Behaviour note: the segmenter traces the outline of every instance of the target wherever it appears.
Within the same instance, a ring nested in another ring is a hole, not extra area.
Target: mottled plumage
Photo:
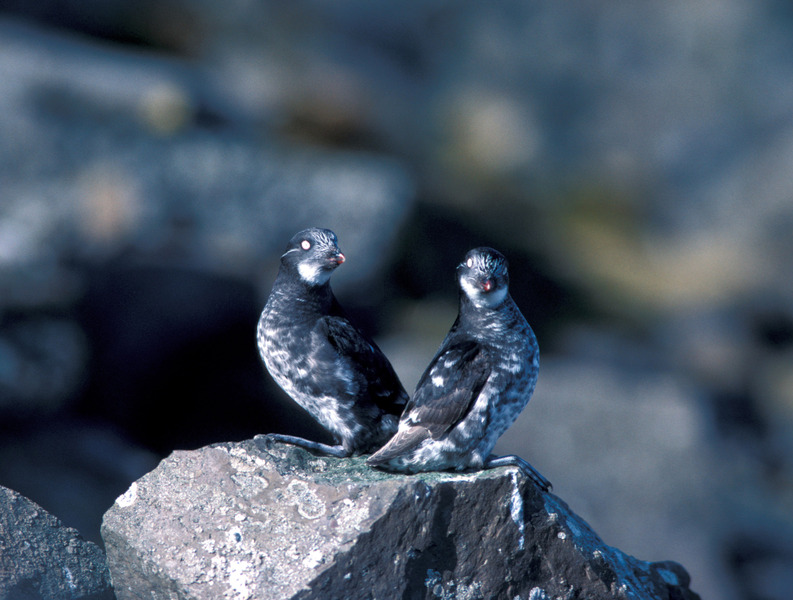
[[[333,294],[329,282],[331,274],[345,259],[338,247],[335,234],[328,229],[311,228],[300,232],[291,239],[282,257],[278,274],[258,324],[257,339],[259,350],[266,367],[278,385],[332,435],[337,445],[331,446],[293,436],[270,434],[270,438],[340,457],[372,452],[381,446],[395,433],[399,416],[408,397],[388,360],[374,342],[352,325]]]
[[[517,465],[542,488],[548,490],[551,484],[527,462],[516,456],[494,457],[491,452],[497,440],[514,421],[529,401],[536,383],[539,369],[539,350],[534,333],[509,294],[507,264],[503,255],[489,247],[470,250],[457,270],[460,293],[459,314],[437,353],[420,379],[415,392],[401,417],[398,432],[387,444],[367,460],[367,464],[388,470],[413,473],[422,471],[479,469],[507,465]]]

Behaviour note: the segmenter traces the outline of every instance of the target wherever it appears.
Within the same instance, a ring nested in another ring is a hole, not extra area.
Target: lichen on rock
[[[105,515],[102,531],[118,600],[141,597],[193,599],[236,598],[355,599],[429,598],[462,599],[583,597],[590,598],[698,598],[688,587],[688,576],[680,565],[642,562],[604,544],[587,524],[554,495],[540,491],[516,469],[506,468],[470,473],[387,474],[368,468],[362,458],[341,459],[315,456],[299,448],[270,442],[265,436],[253,440],[212,445],[192,452],[175,452],[135,484]]]
[[[10,489],[0,486],[0,600],[111,600],[113,596],[104,554],[98,546],[82,538],[77,531],[64,525],[61,521],[27,498]]]

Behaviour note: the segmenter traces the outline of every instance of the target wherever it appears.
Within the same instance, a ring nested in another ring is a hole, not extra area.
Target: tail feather
[[[380,466],[385,465],[392,460],[405,455],[418,446],[421,442],[430,437],[430,432],[424,427],[418,426],[414,426],[399,431],[381,448],[367,459],[367,464],[371,466]]]

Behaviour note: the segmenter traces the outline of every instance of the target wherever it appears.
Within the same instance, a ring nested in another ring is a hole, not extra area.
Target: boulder
[[[104,554],[98,546],[83,539],[76,530],[66,527],[55,517],[30,500],[10,489],[0,486],[0,600],[112,600],[113,596]]]
[[[510,467],[471,473],[429,473],[410,476],[387,474],[366,467],[362,458],[340,459],[315,456],[299,448],[273,443],[262,435],[250,441],[212,445],[195,451],[176,451],[128,489],[105,514],[102,529],[117,599],[150,598],[211,599],[219,598],[362,599],[424,598],[467,599],[620,598],[695,599],[686,570],[675,562],[647,563],[606,545],[558,496],[540,491],[516,469]]]

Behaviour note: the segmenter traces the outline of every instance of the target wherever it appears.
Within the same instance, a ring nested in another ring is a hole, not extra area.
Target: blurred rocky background
[[[338,295],[355,319],[378,340],[411,390],[457,313],[454,268],[467,249],[486,243],[510,258],[513,295],[537,333],[543,354],[540,382],[530,405],[497,447],[529,459],[606,542],[647,561],[673,559],[686,566],[701,597],[729,600],[782,600],[793,587],[793,12],[780,0],[648,4],[432,1],[403,6],[354,0],[273,2],[152,0],[0,0],[0,484],[19,491],[98,543],[101,515],[125,489],[171,451],[276,431],[321,437],[264,374],[254,344],[255,325],[288,237],[314,224],[334,229],[349,260],[332,279]]]

